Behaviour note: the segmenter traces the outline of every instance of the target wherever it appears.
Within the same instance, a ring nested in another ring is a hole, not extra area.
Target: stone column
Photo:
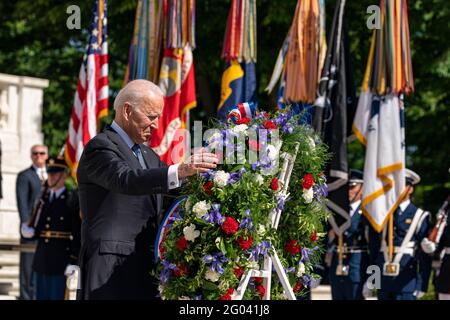
[[[15,190],[17,173],[22,170],[31,165],[30,152],[31,145],[43,143],[42,123],[43,103],[43,90],[48,87],[49,81],[45,79],[34,78],[30,77],[9,75],[0,73],[0,138],[2,151],[1,160],[3,199],[0,200],[0,240],[15,241],[19,241],[19,217],[17,207]]]

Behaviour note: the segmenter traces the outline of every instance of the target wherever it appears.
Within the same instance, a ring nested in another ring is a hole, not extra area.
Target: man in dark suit
[[[157,221],[161,205],[161,194],[179,186],[180,179],[215,168],[218,160],[215,155],[202,150],[188,159],[193,160],[167,167],[147,145],[153,133],[158,127],[158,123],[163,111],[164,101],[162,91],[154,84],[145,80],[136,80],[127,84],[119,93],[114,101],[115,121],[87,144],[81,157],[77,172],[79,188],[80,208],[83,216],[80,258],[79,264],[81,268],[81,288],[78,299],[153,299],[156,295],[156,285],[150,274],[153,265],[152,252],[156,233]]]
[[[46,146],[42,145],[34,145],[31,149],[32,166],[27,169],[20,172],[17,177],[16,184],[16,197],[18,209],[20,217],[21,226],[27,224],[31,217],[33,208],[40,196],[43,184],[47,178],[46,168],[45,166],[48,155],[48,150]],[[30,300],[34,299],[34,287],[32,279],[32,271],[33,253],[20,253],[20,294],[19,299],[26,300]],[[28,240],[21,235],[21,244],[34,244],[36,240]]]

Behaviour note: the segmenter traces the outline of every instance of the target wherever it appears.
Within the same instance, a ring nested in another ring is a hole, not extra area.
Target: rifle
[[[38,224],[41,212],[45,203],[45,200],[48,195],[49,190],[49,186],[47,180],[43,185],[43,189],[42,191],[39,199],[35,206],[33,207],[33,211],[30,219],[28,223],[28,227],[36,228],[37,224]]]
[[[450,199],[450,195],[449,195],[442,205],[437,214],[437,221],[434,227],[430,233],[428,239],[433,242],[438,243],[440,239],[439,239],[441,235],[446,224],[449,212],[450,207],[449,205]]]

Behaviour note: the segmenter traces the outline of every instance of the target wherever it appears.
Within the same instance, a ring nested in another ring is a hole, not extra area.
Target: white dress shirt
[[[350,216],[352,217],[354,214],[356,210],[359,206],[361,204],[361,200],[358,200],[350,204]]]
[[[168,167],[168,189],[172,189],[176,188],[180,186],[180,182],[178,178],[178,168],[179,164],[175,164]],[[112,129],[114,129],[119,135],[129,148],[130,148],[131,150],[135,143],[133,141],[123,129],[114,121],[113,121],[111,125]]]
[[[47,180],[48,177],[47,172],[45,167],[41,168],[37,167],[38,166],[33,165],[33,167],[35,170],[37,174],[41,181],[43,181]]]

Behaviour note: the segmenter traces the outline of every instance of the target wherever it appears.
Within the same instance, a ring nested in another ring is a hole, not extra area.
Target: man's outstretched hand
[[[181,179],[199,173],[207,172],[209,170],[217,168],[218,159],[216,155],[212,153],[206,152],[205,153],[205,149],[200,149],[192,155],[185,161],[179,165],[178,170],[178,178]]]

